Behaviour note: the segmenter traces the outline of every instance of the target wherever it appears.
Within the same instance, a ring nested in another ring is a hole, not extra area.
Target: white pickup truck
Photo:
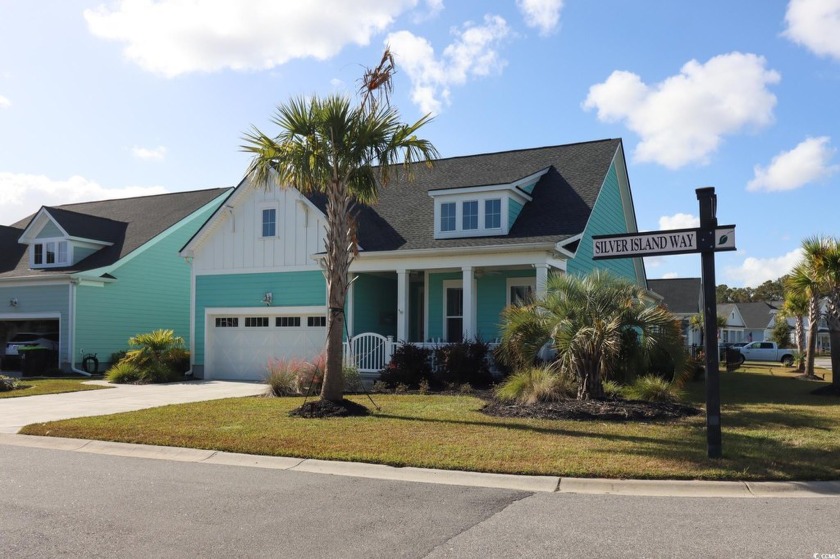
[[[793,350],[788,348],[778,348],[776,342],[762,341],[760,342],[756,341],[739,348],[742,358],[741,362],[746,360],[753,361],[764,361],[779,362],[786,366],[791,366],[794,361]]]

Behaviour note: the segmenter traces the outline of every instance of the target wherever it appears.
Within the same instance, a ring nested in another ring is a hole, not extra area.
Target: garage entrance
[[[216,314],[209,316],[207,322],[205,356],[205,378],[236,380],[264,380],[267,373],[266,365],[270,359],[288,359],[295,358],[311,360],[323,351],[326,337],[326,316],[322,314],[288,313],[278,309],[270,314],[251,315],[247,314]]]
[[[17,317],[13,319],[0,319],[0,370],[7,372],[20,372],[22,367],[22,359],[17,349],[19,345],[36,345],[50,350],[38,362],[38,375],[50,369],[58,369],[58,358],[60,347],[60,320],[54,319]]]

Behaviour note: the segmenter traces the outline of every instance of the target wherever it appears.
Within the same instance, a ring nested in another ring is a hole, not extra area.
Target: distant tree
[[[807,340],[805,371],[806,376],[814,377],[814,362],[819,321],[821,317],[820,308],[820,301],[824,294],[826,287],[822,271],[826,253],[829,249],[829,240],[824,237],[812,237],[804,240],[802,244],[803,254],[802,258],[789,275],[786,286],[790,290],[807,299],[808,305],[809,326]]]
[[[770,339],[780,347],[786,348],[791,346],[791,328],[784,317],[780,317],[777,313],[775,322],[772,330]]]
[[[786,289],[784,302],[776,316],[776,321],[783,320],[790,318],[794,319],[795,340],[798,354],[799,354],[798,365],[799,372],[804,372],[805,341],[804,322],[804,317],[808,314],[809,308],[809,302],[807,297],[802,293],[790,289]],[[785,276],[786,283],[789,276]]]
[[[768,280],[763,283],[753,290],[752,297],[752,301],[779,301],[783,300],[785,295],[784,282],[786,276],[783,276],[775,280]]]
[[[689,323],[692,328],[700,333],[700,345],[704,346],[704,337],[705,333],[704,322],[704,317],[703,313],[698,313],[691,316],[689,320]],[[721,315],[716,315],[716,325],[718,330],[726,326],[727,322],[727,318]]]

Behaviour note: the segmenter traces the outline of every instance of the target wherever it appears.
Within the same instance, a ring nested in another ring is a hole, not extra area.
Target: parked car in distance
[[[779,348],[775,342],[762,341],[760,342],[751,342],[738,349],[742,357],[741,363],[746,360],[755,361],[764,361],[779,362],[786,366],[792,366],[794,362],[793,350],[789,348]]]
[[[59,337],[58,333],[29,333],[21,332],[14,335],[12,339],[6,343],[5,352],[5,356],[20,356],[19,349],[23,347],[40,347],[52,350],[57,350]]]

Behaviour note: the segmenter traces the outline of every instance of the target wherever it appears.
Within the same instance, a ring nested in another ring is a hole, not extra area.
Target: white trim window
[[[462,229],[466,231],[473,230],[477,230],[479,226],[479,205],[477,200],[464,201],[462,207]]]
[[[31,267],[53,267],[66,266],[70,265],[70,249],[66,240],[54,239],[49,240],[44,240],[32,243],[30,252],[31,258]]]
[[[443,332],[445,341],[450,342],[459,342],[463,340],[463,330],[464,318],[463,314],[464,302],[464,292],[462,282],[457,280],[445,280],[443,283]]]
[[[446,232],[456,231],[456,208],[457,206],[455,202],[440,203],[440,230]]]
[[[263,208],[261,211],[261,238],[271,238],[276,237],[277,223],[277,209],[272,207],[273,208]]]
[[[501,228],[501,198],[492,198],[484,201],[484,228],[488,230],[499,229]]]
[[[536,278],[507,278],[507,285],[506,305],[517,304],[521,304],[529,301],[534,297],[536,290]]]

